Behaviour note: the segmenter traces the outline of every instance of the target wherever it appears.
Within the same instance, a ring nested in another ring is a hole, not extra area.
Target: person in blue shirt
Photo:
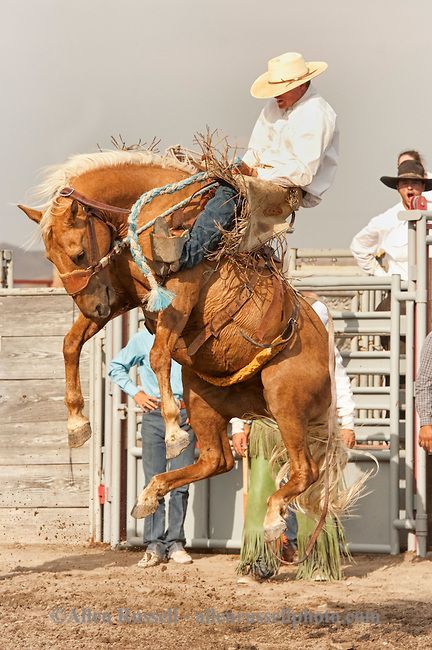
[[[110,363],[108,375],[124,392],[131,396],[143,411],[141,428],[142,438],[142,454],[145,484],[147,485],[155,475],[165,472],[169,462],[171,470],[183,468],[194,463],[195,455],[195,436],[189,424],[183,400],[183,390],[180,365],[173,360],[171,367],[171,385],[173,393],[180,406],[181,428],[189,434],[189,446],[178,456],[167,462],[165,442],[165,427],[160,408],[160,393],[156,377],[150,365],[150,351],[155,337],[144,328],[134,335],[126,345]],[[137,565],[143,568],[155,566],[167,558],[182,564],[192,563],[192,558],[185,550],[184,522],[187,508],[189,484],[170,491],[167,528],[165,520],[165,502],[162,498],[155,513],[144,519],[144,543],[147,547],[145,555]],[[128,374],[132,366],[137,366],[141,385],[137,386],[130,378]]]

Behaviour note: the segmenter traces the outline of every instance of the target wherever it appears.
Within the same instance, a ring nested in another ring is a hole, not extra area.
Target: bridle
[[[78,294],[87,287],[92,277],[107,266],[113,256],[118,254],[125,247],[126,242],[116,240],[117,229],[114,225],[107,217],[106,213],[116,213],[125,215],[129,215],[130,210],[114,206],[88,198],[78,192],[74,188],[66,187],[59,191],[59,196],[77,201],[82,207],[87,218],[86,223],[87,234],[89,245],[89,250],[88,254],[90,265],[85,269],[76,269],[70,272],[59,275],[68,294],[73,296]],[[111,239],[110,248],[107,254],[101,257],[95,231],[95,225],[94,218],[110,229]]]

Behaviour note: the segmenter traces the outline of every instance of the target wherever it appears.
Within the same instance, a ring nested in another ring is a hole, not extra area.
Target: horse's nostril
[[[102,316],[102,310],[103,312],[102,306],[101,304],[97,304],[95,308],[98,315],[101,316]]]

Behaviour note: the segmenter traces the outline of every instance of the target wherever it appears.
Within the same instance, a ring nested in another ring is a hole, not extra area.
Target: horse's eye
[[[82,263],[85,257],[85,253],[86,252],[82,251],[76,255],[72,258],[75,263],[78,264]]]

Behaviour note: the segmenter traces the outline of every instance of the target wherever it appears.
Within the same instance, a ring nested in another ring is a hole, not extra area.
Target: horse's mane
[[[104,168],[128,165],[153,165],[165,168],[169,167],[193,174],[197,170],[189,164],[181,162],[172,155],[160,155],[150,151],[136,151],[108,150],[85,154],[80,154],[69,157],[63,164],[46,167],[42,172],[44,179],[32,192],[34,199],[38,203],[37,207],[46,213],[40,224],[43,233],[50,223],[51,212],[50,207],[55,201],[56,196],[60,189],[70,184],[71,180],[88,172]]]

